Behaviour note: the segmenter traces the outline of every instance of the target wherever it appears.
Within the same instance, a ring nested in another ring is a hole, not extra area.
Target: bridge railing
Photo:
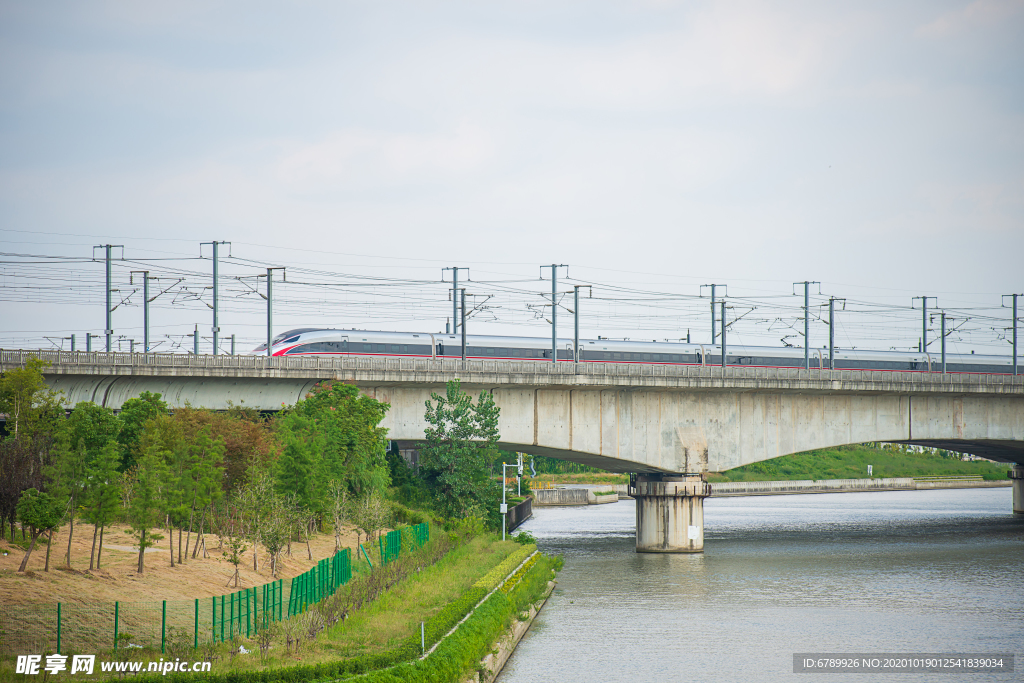
[[[497,374],[529,376],[532,382],[557,382],[559,377],[626,378],[681,378],[711,382],[727,380],[755,383],[760,381],[825,382],[870,384],[875,387],[911,383],[950,388],[993,387],[1024,388],[1024,375],[842,370],[726,366],[667,365],[631,363],[560,362],[556,363],[526,360],[478,360],[345,356],[270,357],[257,355],[203,355],[164,353],[93,352],[46,350],[0,350],[0,367],[21,367],[31,356],[47,361],[64,372],[102,375],[104,367],[117,373],[127,368],[178,368],[198,370],[233,370],[262,372],[289,371],[322,372],[325,376],[344,371],[380,372],[418,372],[452,374]]]

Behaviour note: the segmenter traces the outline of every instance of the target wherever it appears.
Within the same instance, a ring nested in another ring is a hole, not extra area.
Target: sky
[[[154,275],[153,335],[162,351],[189,349],[194,328],[209,346],[211,241],[223,241],[220,327],[248,350],[265,335],[265,268],[284,265],[286,281],[275,285],[276,325],[439,331],[452,313],[444,266],[467,267],[474,333],[549,335],[549,264],[559,264],[559,332],[571,335],[572,285],[587,285],[580,313],[584,336],[709,339],[709,283],[723,284],[734,343],[802,344],[802,281],[812,281],[812,347],[827,342],[825,301],[839,296],[838,344],[889,349],[915,349],[922,334],[919,295],[948,314],[953,350],[1008,354],[1009,295],[1024,288],[1024,0],[864,2],[263,2],[0,2],[0,347],[56,347],[104,330],[104,269],[91,247],[115,243],[113,326],[121,343],[142,337],[140,269]],[[929,318],[930,343],[941,323]]]

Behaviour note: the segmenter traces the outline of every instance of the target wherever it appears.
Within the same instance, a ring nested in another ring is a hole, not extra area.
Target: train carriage
[[[461,335],[311,328],[298,328],[279,334],[273,340],[273,356],[356,356],[461,359],[463,354]],[[703,366],[722,364],[722,345],[599,339],[580,340],[579,361],[587,363],[629,363]],[[934,353],[835,349],[834,369],[880,371],[925,372],[942,371],[941,356]],[[551,361],[551,342],[549,338],[467,335],[465,355],[470,359]],[[732,345],[726,347],[726,364],[730,366],[778,368],[804,368],[804,349],[797,347],[765,347]],[[966,354],[946,354],[946,372],[1008,374],[1012,372],[1012,358],[1003,356]],[[572,339],[559,339],[557,343],[557,361],[574,361],[574,345]],[[830,364],[827,350],[812,349],[809,357],[811,369],[828,368]],[[266,354],[266,344],[253,349],[253,354]]]

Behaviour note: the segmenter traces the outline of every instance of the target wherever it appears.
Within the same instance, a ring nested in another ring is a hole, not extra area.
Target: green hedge
[[[493,568],[473,585],[485,589],[485,594],[496,587],[501,580],[503,579],[531,554],[536,550],[536,546],[532,545],[525,545],[514,552],[510,555],[501,563]]]

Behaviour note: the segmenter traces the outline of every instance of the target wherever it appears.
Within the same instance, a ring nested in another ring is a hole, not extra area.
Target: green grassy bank
[[[856,444],[787,455],[722,472],[707,475],[710,482],[867,478],[867,465],[873,465],[872,477],[980,476],[987,480],[1006,479],[1010,464],[981,461],[961,461],[955,453],[953,457],[933,452],[918,453],[896,445],[885,448],[861,444]],[[540,474],[531,481],[549,484],[626,484],[629,475],[604,472],[582,473],[552,473]]]
[[[788,455],[748,465],[708,476],[709,482],[769,481],[815,479],[868,478],[867,467],[872,464],[872,477],[980,476],[987,480],[1006,479],[1010,464],[981,461],[965,461],[931,452],[919,453],[897,448],[880,448],[862,445],[848,445]]]

